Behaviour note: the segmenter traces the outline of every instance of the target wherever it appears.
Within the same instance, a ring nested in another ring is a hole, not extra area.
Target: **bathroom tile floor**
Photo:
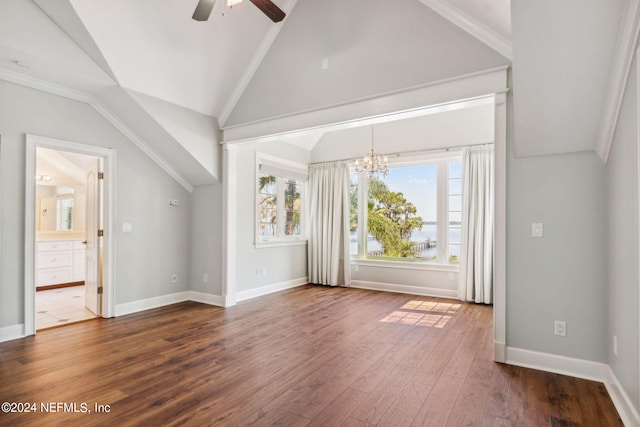
[[[96,317],[92,312],[85,308],[84,303],[84,286],[74,286],[72,287],[38,291],[36,293],[36,329],[38,330],[94,318]]]

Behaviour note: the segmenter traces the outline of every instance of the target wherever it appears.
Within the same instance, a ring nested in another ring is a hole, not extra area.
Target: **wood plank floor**
[[[0,402],[36,403],[36,413],[0,413],[0,426],[172,425],[259,426],[572,426],[619,426],[623,425],[602,383],[492,363],[492,307],[462,304],[457,301],[353,289],[305,286],[248,301],[226,309],[188,302],[113,319],[99,319],[40,332],[36,336],[0,344]],[[43,405],[59,411],[43,413]],[[98,404],[110,412],[95,412]]]

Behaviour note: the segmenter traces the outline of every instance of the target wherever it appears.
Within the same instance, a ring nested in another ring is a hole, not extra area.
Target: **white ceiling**
[[[321,37],[328,57],[349,58],[340,54],[361,36],[356,25],[360,11],[367,16],[377,13],[425,15],[431,25],[434,11],[457,30],[446,30],[462,40],[456,32],[461,30],[479,42],[478,46],[500,54],[508,65],[513,57],[513,76],[515,144],[518,155],[534,155],[594,149],[601,108],[610,80],[610,72],[623,11],[629,0],[535,0],[274,0],[288,15],[282,23],[274,24],[248,1],[229,9],[223,0],[218,0],[209,22],[197,22],[190,19],[198,0],[1,0],[0,5],[0,77],[20,82],[20,76],[38,79],[78,91],[98,99],[116,89],[143,94],[207,116],[223,125],[252,82],[268,81],[261,72],[261,64],[266,63],[269,74],[277,70],[271,46],[292,46],[291,41],[278,40],[279,35],[290,37]],[[413,50],[402,47],[403,56],[422,56],[425,42],[443,46],[443,40],[421,28]],[[310,86],[306,97],[321,97],[323,88]],[[175,167],[186,171],[202,165],[186,161]],[[351,28],[350,37],[330,32],[336,27]],[[315,133],[302,144],[309,148],[322,138]],[[130,123],[135,134],[142,135],[154,133]],[[451,47],[439,54],[455,57],[458,51]],[[260,85],[253,83],[252,98],[260,96]],[[171,150],[166,150],[159,155],[171,164]],[[188,144],[176,137],[175,144],[182,151]],[[302,66],[294,61],[304,59],[297,53],[288,65]],[[417,82],[399,79],[397,83],[409,87]],[[285,31],[286,26],[314,32]],[[326,24],[325,29],[316,22],[319,15]],[[317,13],[303,13],[311,8],[320,8]],[[199,176],[192,183],[208,183]],[[430,66],[436,69],[441,63],[433,60]],[[354,75],[349,78],[356,84],[360,76]],[[284,56],[286,49],[276,53]]]

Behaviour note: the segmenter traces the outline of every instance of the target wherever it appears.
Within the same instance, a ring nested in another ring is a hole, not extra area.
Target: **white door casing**
[[[86,226],[85,271],[85,307],[93,313],[97,315],[101,315],[101,298],[99,290],[102,278],[101,274],[100,261],[102,237],[97,233],[101,230],[100,218],[101,202],[100,191],[101,187],[98,175],[101,171],[100,164],[102,159],[97,159],[89,164],[86,173],[87,194],[86,195]]]

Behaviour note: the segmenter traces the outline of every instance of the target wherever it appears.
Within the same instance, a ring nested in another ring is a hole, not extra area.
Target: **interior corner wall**
[[[513,137],[508,142],[507,181],[507,323],[507,346],[516,348],[598,362],[605,362],[606,307],[605,270],[606,249],[605,222],[605,165],[594,152],[589,152],[522,158],[514,158]],[[531,238],[531,225],[535,221],[544,225],[544,238]],[[554,320],[566,321],[566,337],[554,336]]]
[[[190,271],[189,263],[190,245],[191,195],[88,104],[0,80],[0,132],[2,136],[2,153],[0,167],[0,190],[3,204],[0,208],[1,227],[0,284],[0,327],[24,324],[24,283],[25,177],[26,133],[84,144],[115,149],[117,153],[116,170],[116,230],[115,289],[116,305],[188,290]],[[119,226],[124,222],[133,223],[132,233],[122,233]],[[177,199],[181,203],[178,208],[168,207],[171,199]],[[174,273],[178,275],[178,283],[173,285],[171,278]]]
[[[237,162],[237,168],[233,173],[237,183],[237,205],[235,210],[237,214],[236,249],[236,292],[242,296],[242,292],[252,291],[269,286],[277,287],[307,277],[307,245],[299,245],[255,248],[256,182],[256,151],[304,164],[309,164],[309,151],[279,142],[262,142],[238,145]]]
[[[195,186],[192,196],[191,240],[192,244],[191,259],[191,290],[213,295],[222,295],[222,255],[223,247],[222,242],[223,238],[222,234],[223,226],[222,222],[223,212],[222,192],[223,188],[222,184]],[[206,282],[204,277],[205,273],[207,275]]]
[[[640,332],[639,305],[639,250],[638,175],[639,171],[638,158],[638,65],[636,60],[631,70],[607,164],[607,238],[605,242],[607,267],[608,317],[608,327],[605,345],[608,363],[637,410],[640,410],[640,383],[639,336]],[[617,337],[617,356],[613,351],[613,336]]]

